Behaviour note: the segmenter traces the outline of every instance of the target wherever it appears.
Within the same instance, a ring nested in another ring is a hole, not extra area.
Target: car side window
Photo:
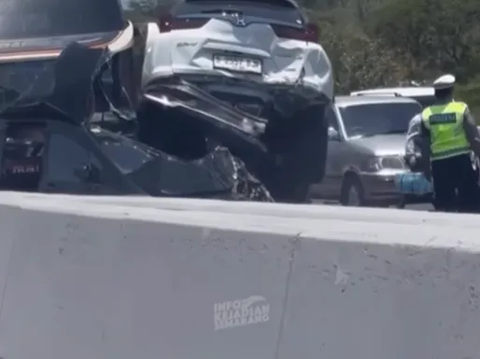
[[[75,183],[79,184],[92,183],[96,183],[100,184],[101,180],[100,176],[102,168],[100,161],[90,152],[71,139],[63,135],[53,133],[50,137],[48,155],[48,170],[47,177],[49,182],[60,183]],[[94,177],[85,175],[87,170],[96,175]]]
[[[339,126],[336,114],[335,113],[332,106],[328,106],[326,110],[326,111],[325,115],[328,122],[330,128],[331,127],[333,128],[337,131],[339,131]]]

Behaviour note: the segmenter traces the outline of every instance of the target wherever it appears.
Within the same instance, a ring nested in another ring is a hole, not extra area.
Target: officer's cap
[[[436,79],[433,83],[434,90],[435,89],[439,89],[437,90],[452,88],[455,83],[456,79],[455,76],[451,75],[452,74],[448,74],[440,77]]]

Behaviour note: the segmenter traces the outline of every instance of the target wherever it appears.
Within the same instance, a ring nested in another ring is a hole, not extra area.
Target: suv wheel
[[[309,201],[309,186],[313,183],[321,182],[324,176],[327,152],[328,136],[328,128],[325,117],[321,114],[325,112],[325,105],[315,105],[297,112],[287,118],[277,115],[271,115],[263,140],[267,146],[271,155],[273,168],[264,165],[259,168],[257,177],[265,184],[277,202],[298,203],[305,203]]]
[[[343,183],[341,196],[340,203],[344,206],[348,206],[357,207],[366,205],[364,195],[364,191],[360,181],[356,176],[350,175],[345,178]]]

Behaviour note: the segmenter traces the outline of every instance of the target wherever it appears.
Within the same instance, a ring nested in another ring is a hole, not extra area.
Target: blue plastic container
[[[395,179],[395,184],[398,191],[403,194],[419,195],[423,195],[428,194],[433,192],[433,186],[431,182],[426,179],[423,173],[408,172],[406,173],[398,174]]]

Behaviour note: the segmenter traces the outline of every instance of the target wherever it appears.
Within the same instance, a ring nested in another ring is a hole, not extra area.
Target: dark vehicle
[[[99,86],[101,71],[110,58],[106,49],[91,49],[73,42],[53,61],[37,61],[29,63],[30,71],[24,71],[25,63],[8,63],[0,66],[0,171],[0,189],[5,190],[38,191],[48,193],[62,193],[104,195],[141,195],[221,198],[236,199],[251,199],[252,189],[261,192],[262,188],[243,173],[241,163],[234,160],[230,153],[223,149],[217,149],[201,160],[194,162],[181,161],[128,138],[93,127],[89,122],[95,108],[93,87]]]
[[[190,161],[185,161],[164,153],[132,139],[95,126],[93,126],[90,131],[102,150],[115,164],[117,168],[150,195],[157,196],[210,198],[219,198],[241,200],[273,201],[261,183],[248,173],[243,163],[236,158],[224,147],[217,147],[201,159]]]
[[[109,64],[112,81],[104,87],[114,99],[122,98],[125,87],[129,94],[130,98],[134,98],[133,94],[134,88],[132,56],[134,37],[134,28],[132,23],[124,20],[121,6],[119,0],[70,0],[66,1],[50,0],[17,0],[13,1],[0,1],[0,63],[15,63],[19,66],[23,66],[23,72],[35,71],[35,63],[31,66],[31,60],[54,60],[67,45],[76,42],[90,48],[101,48],[109,50],[111,57]],[[109,105],[98,100],[97,106],[104,107]],[[125,86],[120,86],[121,81]]]

